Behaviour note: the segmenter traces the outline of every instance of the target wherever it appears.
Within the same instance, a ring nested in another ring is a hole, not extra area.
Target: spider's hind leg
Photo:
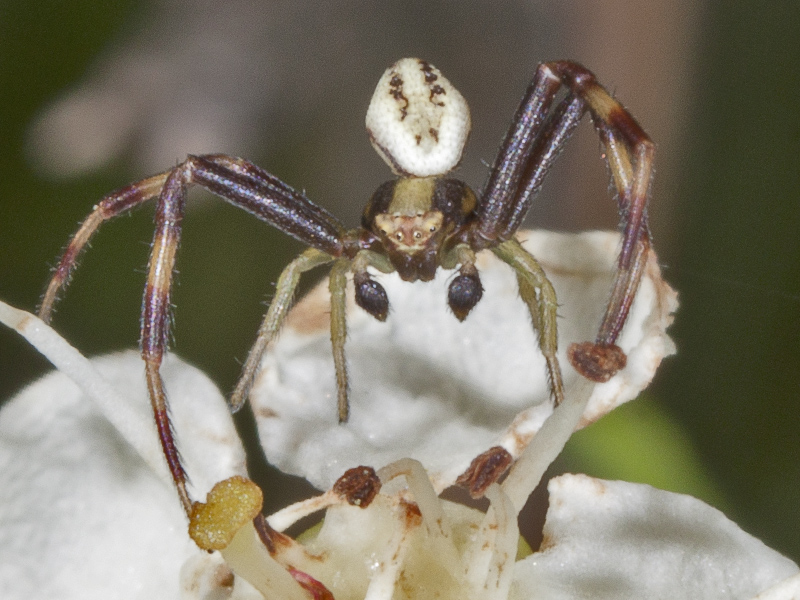
[[[622,246],[610,300],[595,341],[572,345],[568,354],[571,363],[576,370],[593,381],[606,381],[626,365],[626,356],[616,343],[626,321],[641,279],[650,244],[647,210],[654,157],[654,144],[629,112],[600,85],[593,74],[580,65],[566,60],[540,64],[502,145],[477,209],[478,216],[474,243],[479,247],[492,247],[493,243],[509,241],[521,224],[549,169],[585,112],[590,113],[601,140],[619,202],[623,233]],[[567,96],[550,110],[561,86],[567,89]]]

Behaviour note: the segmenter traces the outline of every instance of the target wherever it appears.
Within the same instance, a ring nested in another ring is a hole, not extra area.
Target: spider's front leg
[[[275,294],[259,330],[257,339],[250,351],[239,380],[230,400],[231,410],[236,411],[243,405],[249,394],[264,353],[281,328],[291,306],[292,299],[302,274],[315,267],[335,261],[329,276],[329,287],[331,298],[330,326],[333,357],[337,384],[338,416],[340,423],[346,422],[349,416],[348,379],[344,348],[346,337],[346,299],[347,273],[352,270],[356,303],[367,312],[380,321],[384,321],[388,315],[389,302],[384,288],[369,275],[367,267],[374,267],[385,274],[395,270],[385,256],[365,249],[358,250],[352,260],[346,257],[336,259],[327,253],[311,248],[303,253],[285,268],[278,281]]]
[[[265,351],[280,330],[291,306],[295,291],[303,273],[316,267],[335,260],[331,255],[313,248],[309,248],[287,266],[281,274],[276,285],[276,291],[260,327],[256,341],[251,348],[239,379],[229,402],[232,411],[236,412],[242,407],[248,396]],[[335,321],[333,314],[339,312],[336,306],[339,295],[333,291],[335,277],[332,272],[331,277],[332,301],[332,322]],[[338,337],[332,335],[335,357]],[[342,353],[344,336],[341,337]],[[345,264],[350,262],[343,258]]]
[[[45,293],[40,313],[43,319],[48,320],[58,291],[66,285],[80,253],[101,223],[153,198],[158,197],[155,221],[156,227],[148,267],[147,285],[144,293],[141,327],[141,350],[145,365],[148,390],[162,448],[184,509],[189,513],[192,505],[186,486],[186,478],[171,429],[166,395],[160,369],[168,345],[170,298],[175,261],[189,185],[199,185],[310,246],[308,250],[287,267],[279,283],[279,293],[262,326],[274,334],[282,323],[301,273],[320,264],[340,258],[345,261],[357,252],[357,242],[351,238],[337,219],[273,176],[244,160],[220,155],[192,156],[172,170],[134,184],[111,194],[98,204],[70,242]],[[262,335],[249,357],[259,359],[270,338]],[[257,368],[257,365],[243,374],[244,387],[248,389]]]
[[[160,370],[169,335],[169,299],[187,189],[190,184],[197,184],[311,246],[286,268],[279,279],[277,293],[268,310],[231,401],[232,408],[237,409],[246,398],[266,347],[281,327],[302,273],[344,255],[347,237],[343,227],[336,219],[282,182],[250,163],[224,156],[202,156],[190,158],[170,174],[159,196],[156,214],[156,229],[148,271],[148,280],[144,298],[141,339],[142,355],[145,361],[149,393],[163,449],[182,503],[188,515],[191,510],[191,501],[186,486],[186,477],[175,445],[167,411],[167,399]],[[341,364],[336,367],[344,369],[342,333]],[[343,258],[338,262],[348,264],[348,260]]]
[[[635,120],[596,80],[593,74],[578,64],[566,61],[541,64],[517,112],[498,155],[479,205],[475,244],[490,247],[509,241],[521,224],[543,182],[544,178],[585,111],[590,112],[603,144],[617,194],[623,226],[623,241],[611,297],[595,341],[571,345],[568,354],[572,365],[587,378],[600,382],[607,380],[626,364],[627,358],[616,342],[626,320],[641,278],[650,242],[646,208],[651,184],[654,145]],[[555,96],[563,85],[567,88],[567,96],[551,111]]]

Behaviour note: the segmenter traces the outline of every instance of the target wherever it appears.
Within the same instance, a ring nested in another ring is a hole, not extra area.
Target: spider
[[[625,365],[626,356],[616,343],[639,285],[650,240],[647,216],[654,150],[654,144],[629,113],[596,80],[592,73],[575,62],[559,61],[539,65],[506,134],[482,192],[477,196],[463,181],[445,176],[459,164],[470,127],[469,109],[463,97],[437,69],[424,60],[405,58],[392,65],[381,77],[367,112],[366,125],[371,143],[397,177],[379,186],[365,207],[360,226],[349,230],[335,217],[268,172],[243,159],[222,155],[192,155],[174,168],[119,189],[102,198],[71,239],[52,276],[42,301],[38,316],[49,322],[58,292],[67,285],[78,256],[101,223],[156,197],[155,228],[142,307],[140,343],[149,395],[162,448],[182,504],[189,515],[192,503],[171,428],[160,366],[168,345],[170,294],[188,187],[200,186],[309,246],[281,272],[273,298],[230,400],[232,411],[241,407],[247,397],[264,352],[279,331],[289,309],[301,274],[330,262],[331,338],[338,392],[338,416],[341,423],[348,419],[348,376],[344,350],[346,334],[345,295],[348,273],[352,274],[356,303],[379,321],[386,320],[390,300],[370,269],[383,273],[397,272],[404,281],[430,281],[439,268],[456,271],[448,289],[448,303],[456,318],[463,321],[480,300],[483,292],[475,254],[488,249],[513,268],[546,362],[553,401],[558,404],[565,394],[557,354],[556,294],[536,259],[514,238],[552,164],[585,112],[589,112],[600,138],[617,197],[624,235],[611,295],[595,341],[570,345],[568,360],[586,378],[604,382]]]

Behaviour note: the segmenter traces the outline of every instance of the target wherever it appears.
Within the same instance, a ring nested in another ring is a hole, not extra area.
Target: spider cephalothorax
[[[370,271],[397,272],[404,281],[431,281],[439,268],[458,270],[448,289],[448,304],[458,319],[465,319],[483,294],[475,253],[489,249],[514,269],[546,362],[554,401],[563,399],[563,385],[557,355],[556,295],[539,264],[514,238],[554,159],[585,112],[590,113],[601,140],[623,217],[624,237],[611,297],[595,341],[571,345],[568,354],[571,364],[585,377],[604,382],[625,365],[626,355],[615,345],[638,287],[650,242],[646,211],[652,168],[654,145],[629,113],[581,66],[564,60],[540,65],[518,109],[481,193],[476,195],[464,182],[446,176],[459,162],[470,128],[469,110],[462,96],[430,63],[416,59],[403,59],[388,69],[379,82],[367,113],[367,129],[371,143],[399,178],[380,185],[365,207],[360,227],[348,231],[338,219],[272,175],[243,159],[220,155],[190,156],[176,168],[129,185],[103,198],[71,240],[44,295],[39,316],[48,321],[59,290],[66,285],[78,255],[102,222],[156,197],[156,225],[142,309],[141,344],[149,393],[162,446],[185,511],[192,510],[184,473],[172,434],[160,368],[169,338],[169,310],[174,264],[189,185],[199,185],[310,246],[285,268],[230,402],[237,410],[246,399],[265,350],[280,329],[302,273],[331,262],[331,336],[337,381],[339,420],[348,419],[348,383],[344,347],[346,337],[345,296],[348,274],[353,275],[356,303],[380,321],[387,318],[390,299]],[[553,106],[562,87],[567,95]]]
[[[388,257],[394,270],[406,281],[431,281],[440,265],[452,268],[459,263],[467,267],[459,257],[459,251],[466,251],[459,239],[473,218],[476,201],[474,193],[466,184],[458,180],[439,177],[427,177],[423,178],[403,177],[380,186],[367,205],[362,221],[362,226],[378,238],[374,248]],[[462,320],[467,314],[455,309],[451,301],[451,306],[458,317]],[[455,279],[453,285],[458,286],[459,277]]]

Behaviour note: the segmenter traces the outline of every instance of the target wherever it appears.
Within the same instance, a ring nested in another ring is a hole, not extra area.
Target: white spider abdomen
[[[425,61],[413,58],[404,58],[388,68],[380,79],[367,111],[366,126],[372,145],[397,175],[423,177],[443,175],[453,169],[459,162],[470,130],[470,115],[466,101],[440,71]]]

